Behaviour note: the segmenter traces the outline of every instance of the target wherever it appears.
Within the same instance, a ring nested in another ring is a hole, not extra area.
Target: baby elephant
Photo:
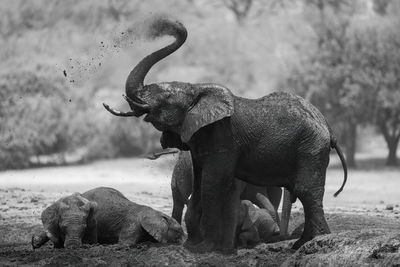
[[[261,209],[255,207],[251,201],[247,200],[241,200],[241,206],[239,210],[237,229],[236,240],[236,245],[240,247],[246,247],[253,246],[260,242],[268,242],[273,241],[279,237],[280,231],[277,221],[275,209],[270,202],[264,195],[257,193],[256,197],[259,202],[263,202],[265,207],[270,207]]]
[[[172,218],[161,212],[155,210],[147,206],[137,204],[129,200],[120,192],[114,189],[105,187],[100,187],[88,191],[82,194],[77,193],[60,199],[43,211],[41,217],[45,231],[38,236],[32,236],[32,247],[37,248],[43,245],[50,239],[53,243],[55,248],[75,248],[80,246],[84,243],[89,244],[111,244],[116,243],[135,244],[141,242],[148,241],[164,243],[181,243],[184,236],[183,230],[178,222]]]

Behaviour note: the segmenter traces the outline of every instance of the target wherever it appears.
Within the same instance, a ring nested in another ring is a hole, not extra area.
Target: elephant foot
[[[193,247],[201,243],[204,240],[201,237],[193,238],[194,237],[190,238],[188,237],[186,241],[184,242],[183,246],[189,249],[192,247]]]
[[[218,248],[214,251],[219,253],[221,254],[228,255],[235,254],[237,253],[237,249],[235,248]],[[251,246],[250,248],[252,248]]]
[[[216,252],[218,253],[227,255],[231,254],[235,254],[237,251],[237,249],[233,248],[229,248],[221,247],[217,246],[211,242],[207,241],[202,241],[202,242],[196,245],[188,246],[185,242],[185,245],[184,246],[190,251],[194,253],[198,253],[200,254],[212,252]]]
[[[305,243],[309,240],[305,240],[301,238],[299,239],[293,244],[292,249],[297,250]]]
[[[185,242],[184,246],[190,251],[194,253],[202,253],[211,252],[216,250],[214,244],[210,242],[206,241],[203,241],[199,243],[194,245],[187,244],[189,243],[187,242]]]

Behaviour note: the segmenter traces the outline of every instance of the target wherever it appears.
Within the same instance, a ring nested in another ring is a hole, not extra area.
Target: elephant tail
[[[337,141],[335,137],[331,137],[331,147],[335,149],[341,161],[344,172],[344,179],[342,185],[338,191],[334,194],[334,197],[337,197],[343,189],[347,181],[347,165],[346,160],[343,153],[337,143]]]

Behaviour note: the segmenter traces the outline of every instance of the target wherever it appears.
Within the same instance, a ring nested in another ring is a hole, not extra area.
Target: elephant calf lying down
[[[130,201],[121,193],[115,189],[104,187],[100,187],[88,191],[82,194],[76,193],[60,199],[43,211],[41,217],[45,231],[38,236],[32,236],[32,247],[37,248],[41,246],[49,240],[53,242],[55,248],[60,248],[64,247],[69,248],[79,247],[82,243],[93,244],[97,243],[104,244],[120,243],[133,244],[146,241],[165,243],[181,243],[184,235],[182,228],[174,219],[161,212],[155,210],[147,206],[140,205]]]
[[[269,201],[264,195],[257,193],[256,198],[261,202],[267,202],[264,207],[272,207],[270,208],[256,208],[251,201],[247,200],[242,200],[238,215],[238,219],[236,239],[236,245],[240,247],[246,247],[255,245],[260,242],[267,242],[272,241],[274,237],[279,237],[280,231],[279,227],[277,222],[276,213],[272,205]]]

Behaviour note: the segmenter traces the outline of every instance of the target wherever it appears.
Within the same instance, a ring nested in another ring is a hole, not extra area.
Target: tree
[[[379,29],[375,28],[366,30],[360,39],[363,47],[362,51],[363,61],[361,67],[365,73],[366,78],[363,81],[363,86],[372,88],[375,102],[375,110],[371,122],[375,124],[383,135],[389,151],[386,164],[389,166],[397,166],[399,162],[396,154],[400,137],[400,34],[398,30],[399,21],[397,24],[390,24]]]
[[[10,70],[0,75],[0,169],[28,167],[32,164],[31,158],[43,155],[54,154],[64,155],[67,151],[72,151],[88,141],[93,136],[92,127],[86,114],[86,104],[82,105],[78,97],[70,90],[63,77],[55,75],[53,70],[48,71],[42,66],[34,72],[23,70]]]
[[[327,36],[318,38],[318,50],[316,54],[306,60],[302,68],[297,69],[288,80],[289,85],[316,105],[326,114],[336,129],[343,129],[345,140],[346,153],[349,166],[355,167],[355,157],[357,129],[358,125],[375,124],[383,135],[389,150],[387,165],[398,165],[396,153],[400,137],[400,55],[399,51],[400,45],[400,35],[396,28],[400,24],[392,19],[381,20],[372,18],[368,25],[364,20],[348,22],[338,24],[339,30],[332,28],[332,23],[326,30]]]
[[[345,142],[347,161],[349,167],[355,167],[356,138],[358,125],[365,122],[368,115],[365,111],[365,88],[360,87],[355,81],[354,76],[358,73],[356,60],[354,52],[356,48],[351,37],[348,33],[356,8],[353,2],[344,0],[336,1],[313,0],[307,1],[304,8],[310,24],[315,31],[316,51],[304,60],[303,64],[292,73],[286,82],[289,88],[293,88],[298,93],[317,106],[333,125],[335,132],[339,131]]]

